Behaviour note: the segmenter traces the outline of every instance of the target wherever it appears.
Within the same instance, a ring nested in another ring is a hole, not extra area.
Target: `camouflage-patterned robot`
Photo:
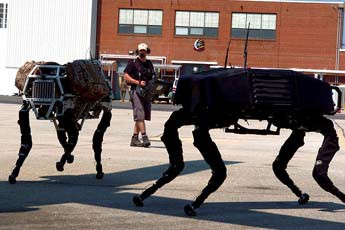
[[[19,112],[19,118],[18,123],[20,127],[21,135],[21,145],[17,162],[12,172],[9,176],[9,183],[15,183],[20,170],[32,147],[32,140],[29,119],[29,113],[31,109],[38,120],[50,120],[54,123],[56,130],[58,139],[64,150],[64,154],[56,164],[57,171],[63,171],[65,163],[71,163],[74,161],[73,150],[77,143],[79,133],[84,123],[84,119],[98,119],[103,110],[103,113],[97,128],[93,136],[93,147],[97,173],[95,178],[102,179],[104,175],[101,162],[101,157],[103,137],[106,130],[110,125],[112,115],[111,110],[111,90],[110,85],[104,75],[101,66],[99,62],[94,60],[77,60],[65,65],[60,65],[53,62],[27,62],[19,69],[16,79],[16,86],[22,92],[23,102],[22,107]]]

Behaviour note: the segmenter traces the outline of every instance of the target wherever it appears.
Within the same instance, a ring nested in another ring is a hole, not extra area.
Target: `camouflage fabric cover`
[[[44,62],[27,61],[23,66],[21,66],[17,72],[15,80],[15,86],[21,91],[23,91],[26,79],[29,74],[35,66],[35,65],[39,64],[43,64]]]
[[[67,63],[67,76],[72,90],[79,96],[81,100],[90,102],[100,100],[106,96],[109,95],[110,91],[101,68],[99,64],[92,62],[89,60],[76,60],[71,63]]]

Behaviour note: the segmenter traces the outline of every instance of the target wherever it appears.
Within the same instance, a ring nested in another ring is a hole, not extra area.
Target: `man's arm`
[[[144,81],[140,81],[133,78],[127,73],[124,73],[124,77],[125,81],[129,84],[132,84],[139,85],[140,82],[140,86],[144,87],[146,84],[146,82]]]

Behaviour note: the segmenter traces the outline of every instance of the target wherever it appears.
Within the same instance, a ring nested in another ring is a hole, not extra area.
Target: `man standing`
[[[150,142],[146,133],[145,120],[151,120],[151,99],[147,89],[150,80],[152,80],[154,73],[154,68],[152,62],[146,59],[146,55],[150,53],[150,50],[146,43],[140,43],[136,51],[137,57],[134,61],[129,61],[124,71],[124,78],[127,83],[131,86],[130,94],[133,110],[133,117],[135,122],[133,135],[131,141],[130,146],[139,147],[150,147]],[[141,132],[143,142],[140,142],[138,137]]]

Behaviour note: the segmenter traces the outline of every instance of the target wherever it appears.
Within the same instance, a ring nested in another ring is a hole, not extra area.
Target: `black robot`
[[[303,205],[309,201],[309,195],[301,191],[294,183],[286,171],[287,165],[296,152],[304,143],[305,132],[319,132],[324,136],[324,140],[318,152],[313,172],[313,176],[319,185],[325,190],[338,197],[341,201],[345,203],[345,195],[335,186],[327,175],[329,164],[335,154],[339,149],[338,138],[332,121],[324,116],[336,113],[339,108],[334,108],[334,103],[332,99],[332,88],[338,92],[338,105],[340,105],[341,93],[337,87],[332,87],[327,83],[294,71],[286,70],[269,70],[242,68],[233,69],[221,68],[186,76],[180,78],[174,100],[176,104],[182,105],[182,109],[173,112],[165,124],[164,132],[161,138],[166,147],[169,157],[170,166],[160,179],[141,194],[132,198],[136,206],[143,206],[143,201],[163,186],[177,177],[184,167],[182,144],[179,138],[178,129],[186,125],[195,125],[193,133],[194,145],[200,152],[212,171],[212,176],[207,185],[193,202],[184,207],[185,213],[190,216],[196,215],[196,211],[209,195],[218,189],[226,178],[226,168],[217,147],[210,137],[209,130],[216,128],[226,128],[227,132],[246,134],[278,135],[281,128],[291,129],[292,133],[281,148],[279,154],[273,164],[273,170],[278,179],[290,188],[295,195],[299,198],[298,202]],[[247,129],[238,124],[238,119],[268,121],[267,129],[257,130]],[[278,128],[272,131],[272,125]]]

